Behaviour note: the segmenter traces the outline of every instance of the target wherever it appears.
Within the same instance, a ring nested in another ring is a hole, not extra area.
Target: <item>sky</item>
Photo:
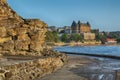
[[[67,26],[71,26],[71,25],[74,19],[77,22],[79,20],[84,23],[88,21],[89,22],[90,22],[92,28],[95,29],[100,29],[100,31],[120,31],[120,0],[8,0],[9,5],[21,16],[24,18],[37,18],[45,22],[50,26],[55,26],[60,27]]]

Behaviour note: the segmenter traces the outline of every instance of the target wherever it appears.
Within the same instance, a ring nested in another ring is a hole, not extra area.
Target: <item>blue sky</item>
[[[85,22],[89,21],[91,24],[93,29],[94,28],[98,28],[102,31],[120,31],[120,0],[8,0],[9,5],[21,16],[24,18],[38,18],[43,21],[44,21],[50,26],[54,25],[55,26],[61,27],[67,25],[65,26],[70,26],[73,20],[75,20],[77,22],[79,19],[81,22]]]

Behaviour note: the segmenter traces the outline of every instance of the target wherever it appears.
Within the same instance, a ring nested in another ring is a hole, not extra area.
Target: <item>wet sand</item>
[[[53,73],[39,79],[35,79],[38,80],[120,80],[119,75],[120,77],[119,71],[120,73],[119,69],[120,71],[120,60],[110,59],[105,58],[91,57],[76,55],[68,55],[68,61],[65,65],[64,67],[57,71]]]

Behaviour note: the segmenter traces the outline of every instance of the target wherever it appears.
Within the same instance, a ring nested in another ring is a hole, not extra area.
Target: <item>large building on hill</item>
[[[95,38],[95,34],[93,33],[91,33],[91,26],[89,22],[85,23],[81,23],[79,20],[77,24],[74,20],[71,26],[71,31],[72,33],[70,34],[81,34],[84,38],[84,40],[94,40]]]
[[[77,24],[74,20],[71,26],[72,33],[86,33],[91,32],[91,27],[89,23],[90,22],[85,23],[81,23],[79,20]]]

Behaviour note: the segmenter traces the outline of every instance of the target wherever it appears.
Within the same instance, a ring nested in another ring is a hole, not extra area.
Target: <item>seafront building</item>
[[[77,24],[74,20],[71,26],[72,33],[90,33],[91,31],[91,27],[89,23],[90,22],[85,23],[81,23],[79,20]]]
[[[85,41],[90,41],[88,40],[93,41],[95,40],[95,34],[98,33],[99,33],[99,29],[92,30],[94,31],[92,32],[91,33],[92,29],[91,31],[91,26],[89,22],[85,23],[83,23],[79,21],[78,22],[77,24],[74,20],[71,25],[71,26],[58,27],[56,30],[56,28],[52,26],[51,28],[51,26],[47,29],[50,31],[57,31],[58,32],[60,36],[65,33],[66,34],[71,35],[78,34],[82,36],[83,36],[83,37]],[[94,34],[94,32],[95,32],[95,33]]]
[[[71,31],[72,33],[70,34],[79,34],[83,36],[84,38],[84,40],[95,40],[95,33],[91,33],[91,26],[89,22],[85,23],[81,23],[79,20],[77,24],[74,20],[71,26]]]

